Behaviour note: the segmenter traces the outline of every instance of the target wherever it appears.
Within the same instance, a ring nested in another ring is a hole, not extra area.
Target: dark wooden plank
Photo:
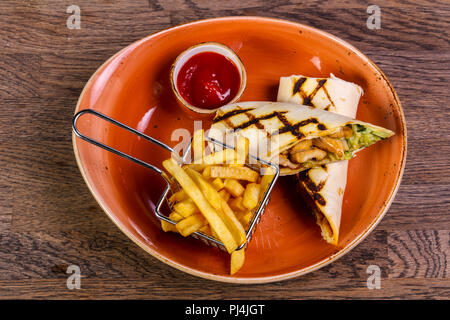
[[[126,293],[131,293],[131,297],[145,297],[174,298],[219,298],[230,297],[229,292],[233,291],[236,298],[249,294],[257,298],[264,298],[267,294],[274,295],[282,288],[292,298],[297,298],[303,295],[314,294],[322,290],[316,287],[312,293],[310,289],[325,278],[329,279],[328,286],[333,286],[337,289],[343,289],[349,286],[365,288],[368,275],[366,271],[369,265],[376,264],[383,270],[382,277],[387,278],[387,235],[385,231],[375,232],[364,240],[368,248],[358,247],[338,261],[318,271],[300,278],[284,282],[262,285],[268,290],[258,290],[258,286],[243,286],[219,283],[191,276],[167,266],[147,254],[115,229],[105,233],[105,224],[98,228],[93,224],[90,230],[82,231],[75,229],[70,231],[42,232],[31,231],[14,233],[8,238],[3,239],[0,248],[0,253],[5,259],[0,269],[2,274],[0,282],[4,279],[13,279],[18,281],[20,287],[14,290],[15,294],[20,294],[22,298],[35,296],[56,298],[60,295],[68,296],[72,294],[65,286],[67,266],[74,264],[80,267],[82,278],[82,290],[79,291],[81,296],[90,297],[119,297]],[[35,281],[38,279],[54,280],[55,291],[50,292],[44,287],[39,286],[46,281]],[[144,290],[135,286],[140,281],[154,283]],[[126,277],[128,285],[117,288],[114,279],[122,280]],[[4,287],[0,286],[0,294],[8,295],[11,286]],[[114,292],[99,292],[97,286],[106,287]],[[29,286],[27,289],[20,281],[24,278],[28,279]],[[309,287],[308,291],[298,290],[298,285]]]
[[[107,50],[111,54],[125,46],[141,38],[170,26],[170,18],[166,12],[153,10],[145,0],[131,2],[127,1],[103,1],[95,5],[89,1],[79,1],[75,4],[79,6],[81,13],[81,20],[80,29],[67,29],[66,22],[70,15],[66,10],[72,3],[63,3],[59,1],[53,0],[30,3],[19,3],[12,2],[13,6],[6,4],[2,4],[5,9],[0,16],[0,37],[5,45],[5,52],[44,52],[51,53],[55,51],[77,53],[81,57],[82,53],[92,50],[98,52],[99,48]]]
[[[337,279],[331,286],[329,281],[323,279],[305,280],[304,278],[271,285],[245,286],[226,284],[218,285],[210,282],[195,279],[182,285],[169,279],[158,282],[146,279],[136,280],[81,278],[81,289],[67,290],[66,279],[44,279],[0,280],[0,293],[3,298],[14,299],[106,299],[149,299],[187,299],[191,300],[200,299],[205,300],[218,299],[266,300],[333,299],[386,299],[403,300],[407,299],[428,300],[432,299],[441,300],[447,300],[450,293],[450,280],[422,279],[381,279],[381,289],[369,290],[365,285],[365,280],[350,286],[347,279]],[[175,291],[174,286],[179,286]]]
[[[449,200],[448,195],[450,191],[449,185],[404,185],[402,184],[398,193],[388,212],[378,227],[378,228],[388,230],[410,230],[418,227],[427,230],[433,230],[438,227],[442,229],[450,228],[450,222],[448,215]]]
[[[76,102],[83,88],[91,76],[112,54],[106,50],[100,50],[96,51],[83,53],[83,57],[81,60],[78,52],[61,52],[43,53],[40,55],[41,59],[41,67],[40,71],[42,80],[39,85],[39,93],[42,98],[55,97],[55,96],[69,98],[73,98],[75,104],[62,106],[67,111],[75,109]],[[54,109],[46,109],[50,112],[55,111]]]
[[[450,268],[450,258],[449,254],[450,250],[450,229],[444,230],[429,230],[425,231],[421,230],[399,231],[401,232],[394,231],[390,232],[388,238],[388,256],[390,263],[389,278],[449,278]]]
[[[40,55],[21,53],[19,54],[0,54],[0,99],[10,99],[16,97],[21,97],[26,98],[39,96]]]
[[[3,112],[9,116],[0,117],[0,142],[5,143],[15,142],[15,150],[20,149],[26,153],[30,146],[26,144],[32,142],[48,141],[59,142],[60,147],[64,147],[66,152],[71,153],[71,127],[72,119],[79,94],[79,90],[67,90],[73,92],[64,96],[58,96],[43,98],[6,99],[1,101],[1,107]],[[7,150],[0,150],[3,156],[18,157]],[[11,90],[15,89],[11,86]]]
[[[0,238],[3,237],[9,236],[11,225],[13,206],[13,192],[11,187],[6,185],[0,185]]]
[[[185,2],[190,10],[173,11],[171,15],[172,24],[182,24],[199,18],[210,18],[219,16],[242,15],[251,15],[281,18],[315,27],[331,33],[348,41],[364,51],[370,49],[409,50],[433,50],[447,48],[449,44],[449,38],[441,31],[450,24],[448,3],[437,4],[430,2],[418,3],[407,6],[391,6],[390,2],[380,3],[382,26],[380,30],[369,30],[366,26],[366,22],[369,15],[366,10],[369,5],[365,3],[336,6],[325,6],[315,0],[314,5],[295,3],[288,1],[274,1],[272,2],[252,2],[253,5],[247,5],[245,1],[236,7],[229,7],[224,4],[216,10],[214,5],[197,4],[196,2]]]

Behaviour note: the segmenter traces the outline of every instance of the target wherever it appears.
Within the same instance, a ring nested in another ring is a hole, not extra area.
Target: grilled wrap
[[[344,160],[305,170],[296,175],[299,190],[312,210],[321,229],[322,237],[329,243],[334,245],[338,243],[344,193],[347,181],[348,160]],[[326,110],[350,117],[355,118],[359,101],[363,91],[358,85],[336,78],[332,73],[329,78],[314,78],[297,75],[280,78],[277,100],[281,102],[293,102],[301,104],[308,104],[313,107]]]
[[[291,175],[307,169],[329,163],[352,158],[356,152],[380,140],[385,139],[394,134],[390,130],[331,112],[307,106],[290,103],[256,101],[230,104],[219,108],[207,135],[234,148],[238,136],[244,136],[250,140],[249,154],[279,165],[281,175]]]
[[[288,77],[280,77],[277,100],[279,102],[288,102],[302,104],[329,111],[353,118],[355,118],[358,104],[363,92],[361,87],[353,83],[345,81],[336,77],[331,73],[329,78],[317,78],[307,77],[300,75],[295,75]]]

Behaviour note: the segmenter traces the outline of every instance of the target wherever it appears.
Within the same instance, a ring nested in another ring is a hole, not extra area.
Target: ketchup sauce
[[[229,59],[222,55],[214,52],[201,52],[191,57],[180,69],[177,79],[177,87],[180,94],[187,102],[196,107],[207,109],[214,109],[224,105],[231,101],[236,95],[240,87],[241,80],[239,71],[235,64]]]

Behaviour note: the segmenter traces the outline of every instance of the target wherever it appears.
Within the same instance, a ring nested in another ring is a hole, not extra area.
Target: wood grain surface
[[[243,1],[169,0],[113,1],[61,0],[33,1],[5,0],[0,3],[0,298],[102,299],[316,299],[375,298],[398,299],[448,299],[450,295],[450,215],[450,124],[450,48],[448,32],[450,25],[450,2],[409,0],[374,1],[381,9],[381,30],[369,30],[366,26],[368,2],[357,0],[336,1],[254,0]],[[119,231],[101,210],[85,185],[76,165],[71,144],[71,120],[78,96],[92,73],[109,57],[135,40],[169,27],[194,20],[231,15],[250,15],[275,17],[303,23],[329,32],[349,42],[373,59],[391,80],[402,102],[408,127],[408,159],[402,183],[390,210],[375,230],[357,247],[335,263],[302,277],[277,283],[245,286],[212,282],[183,273],[164,264],[146,253]],[[68,290],[66,268],[73,264],[79,265],[82,273],[81,289]],[[370,289],[366,287],[368,265],[378,265],[381,270],[381,289]],[[81,8],[81,29],[68,29],[66,8],[74,4]]]

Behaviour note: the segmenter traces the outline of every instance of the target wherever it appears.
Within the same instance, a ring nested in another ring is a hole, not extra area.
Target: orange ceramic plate
[[[170,88],[169,75],[171,65],[181,51],[199,42],[216,41],[229,46],[241,57],[248,74],[247,88],[240,101],[259,100],[276,101],[279,77],[300,74],[316,77],[328,77],[330,73],[360,85],[365,91],[359,106],[357,118],[393,130],[396,135],[361,152],[350,163],[348,183],[344,201],[339,245],[335,247],[322,240],[318,226],[295,190],[294,183],[289,177],[280,177],[271,197],[271,201],[249,245],[243,268],[233,276],[229,275],[229,254],[205,245],[200,241],[161,231],[153,212],[164,186],[164,181],[158,174],[103,150],[73,136],[75,155],[82,175],[97,201],[116,225],[139,246],[155,257],[176,268],[197,276],[226,282],[257,283],[277,281],[294,277],[316,270],[341,257],[368,235],[387,211],[399,186],[405,163],[406,151],[406,133],[404,118],[397,95],[388,80],[376,65],[351,45],[325,32],[299,24],[280,20],[256,17],[229,17],[193,22],[154,34],[123,49],[99,68],[88,82],[79,99],[76,111],[91,107],[174,147],[188,131],[181,129],[193,130],[195,116],[185,113],[178,105]],[[160,167],[162,160],[170,156],[167,152],[108,123],[86,116],[79,124],[80,130],[87,135]],[[203,127],[208,128],[211,120],[203,119]]]

